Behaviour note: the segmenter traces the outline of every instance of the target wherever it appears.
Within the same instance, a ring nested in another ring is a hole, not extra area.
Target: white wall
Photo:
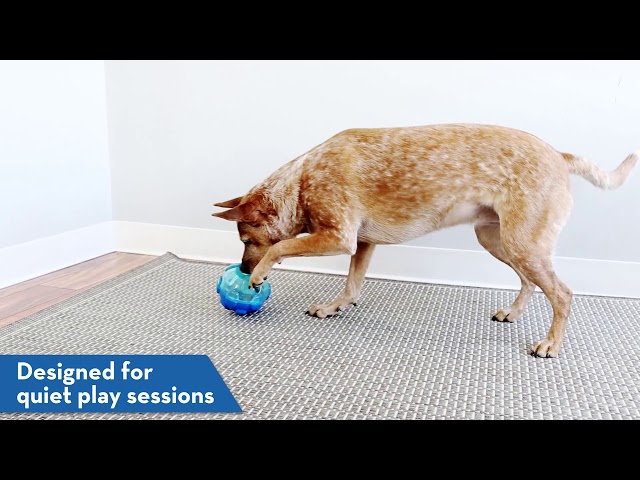
[[[476,122],[502,124],[532,132],[561,150],[587,156],[608,169],[615,167],[629,153],[640,147],[640,61],[107,61],[107,93],[115,220],[232,231],[235,225],[212,217],[212,203],[241,195],[276,168],[343,129],[353,127],[379,127],[454,122]],[[558,256],[640,262],[640,171],[636,171],[620,191],[602,192],[578,177],[573,180],[575,207],[558,245]],[[470,227],[463,226],[429,235],[409,245],[460,249],[481,250]]]
[[[605,168],[614,168],[630,152],[640,147],[640,62],[632,61],[113,61],[106,64],[110,154],[113,184],[115,246],[118,250],[154,254],[170,251],[185,258],[237,262],[242,249],[233,224],[211,217],[212,203],[240,195],[280,166],[345,128],[414,125],[447,122],[477,122],[501,124],[533,132],[559,149],[588,156]],[[640,231],[637,212],[640,205],[640,172],[635,172],[621,190],[603,193],[578,177],[573,180],[575,208],[559,242],[555,264],[560,276],[578,293],[640,297]],[[520,285],[515,273],[480,249],[469,226],[461,226],[412,241],[406,246],[384,246],[374,256],[369,275],[424,281],[512,288]],[[347,256],[286,260],[284,267],[346,273]]]
[[[0,61],[0,287],[11,284],[115,250],[162,254],[168,250],[185,257],[211,260],[236,261],[242,249],[233,224],[211,217],[211,203],[240,195],[281,165],[344,128],[427,124],[452,121],[496,123],[528,130],[562,150],[586,155],[611,169],[640,144],[640,61],[625,61],[108,61],[38,61]],[[577,292],[640,297],[640,230],[637,211],[640,206],[640,172],[635,172],[626,185],[616,192],[601,192],[577,177],[574,181],[575,208],[558,246],[556,266]],[[403,246],[383,247],[370,268],[372,275],[451,283],[517,286],[516,275],[481,251],[468,225],[436,233]],[[349,258],[287,260],[285,266],[345,272]]]
[[[111,191],[108,152],[104,61],[0,61],[0,287],[104,253],[106,246],[103,234],[109,230],[98,226],[111,221]]]

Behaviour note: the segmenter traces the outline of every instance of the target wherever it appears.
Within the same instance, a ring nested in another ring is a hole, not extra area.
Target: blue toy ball
[[[234,312],[239,315],[243,315],[253,312],[258,311],[269,297],[271,293],[271,287],[268,281],[265,280],[259,288],[259,293],[248,286],[250,275],[241,272],[239,263],[226,268],[223,274],[219,279],[217,285],[216,290],[220,297],[220,301],[223,307]]]

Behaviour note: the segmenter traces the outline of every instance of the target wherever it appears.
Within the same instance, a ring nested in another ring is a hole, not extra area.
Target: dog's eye
[[[251,240],[242,240],[242,243],[246,245],[250,245],[252,243]]]

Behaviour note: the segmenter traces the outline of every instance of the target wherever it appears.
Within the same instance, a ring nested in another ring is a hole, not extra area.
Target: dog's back
[[[465,124],[448,124],[418,127],[349,130],[339,133],[305,155],[301,184],[301,191],[307,202],[333,204],[335,212],[349,205],[344,213],[354,214],[354,210],[362,214],[363,236],[378,243],[399,243],[441,227],[467,221],[476,214],[479,207],[495,207],[505,195],[528,195],[532,189],[538,191],[547,183],[568,182],[569,169],[562,155],[533,135],[517,130],[498,126]]]
[[[493,125],[465,124],[443,124],[413,127],[346,130],[329,139],[303,156],[304,165],[301,180],[301,192],[308,202],[320,201],[325,204],[333,204],[338,211],[348,204],[362,213],[365,233],[369,230],[381,231],[380,238],[374,239],[383,243],[398,243],[441,227],[472,221],[481,206],[498,210],[507,196],[533,199],[562,185],[569,189],[569,173],[580,173],[593,183],[604,188],[622,183],[633,166],[636,157],[630,158],[612,182],[608,183],[609,175],[590,162],[568,154],[562,154],[534,135],[519,130]]]

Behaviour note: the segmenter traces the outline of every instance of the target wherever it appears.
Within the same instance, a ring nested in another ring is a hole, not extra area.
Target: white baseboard
[[[485,252],[397,245],[377,247],[367,276],[371,278],[383,278],[432,283],[515,289],[520,287],[519,279],[511,269]],[[169,252],[186,259],[231,263],[239,263],[243,248],[236,232],[131,222],[115,221],[115,250],[124,252],[159,255]],[[554,257],[554,264],[558,275],[577,294],[640,298],[640,263],[563,257]],[[332,257],[309,257],[287,259],[277,268],[339,274],[347,274],[350,257],[343,255]]]
[[[0,288],[15,284],[42,275],[109,253],[115,251],[115,247],[113,231],[113,222],[109,221],[83,228],[0,249]]]
[[[182,258],[227,263],[239,263],[243,249],[236,232],[131,222],[106,222],[21,244],[0,249],[0,288],[11,285],[115,251],[155,255],[171,252]],[[519,280],[512,270],[485,252],[397,245],[377,247],[367,277],[432,283],[514,289],[519,289]],[[640,298],[640,263],[564,257],[554,257],[557,274],[578,294]],[[275,268],[347,275],[350,257],[342,255],[330,257],[308,257],[287,259]]]

